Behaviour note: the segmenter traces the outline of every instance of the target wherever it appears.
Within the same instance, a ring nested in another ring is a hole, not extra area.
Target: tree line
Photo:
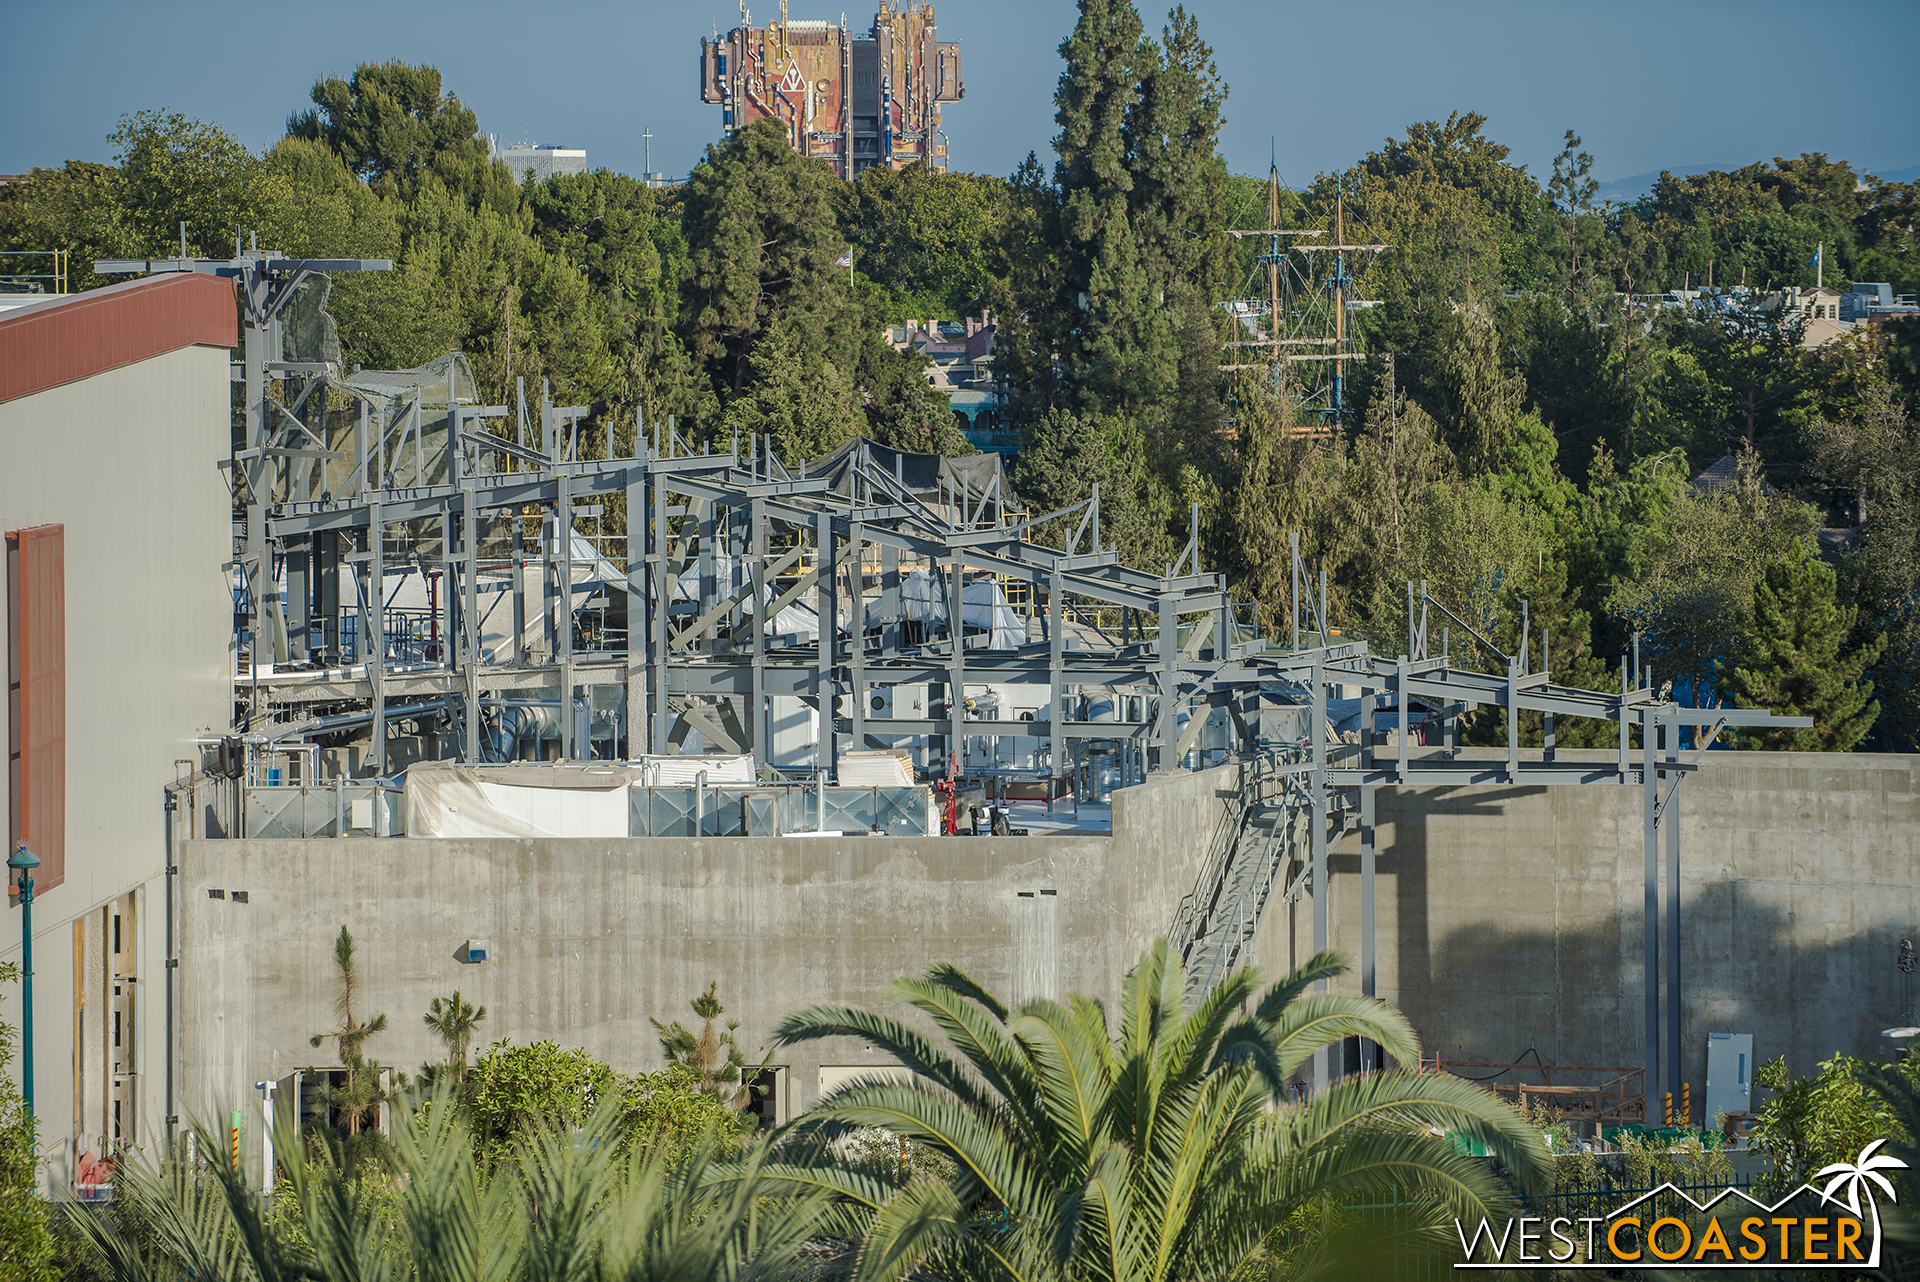
[[[630,433],[637,408],[708,444],[764,432],[786,458],[817,456],[859,433],[904,449],[969,450],[919,357],[891,350],[881,330],[910,318],[995,315],[994,376],[1024,441],[1013,480],[1036,513],[1073,504],[1101,485],[1104,540],[1148,568],[1172,561],[1198,504],[1207,559],[1273,621],[1286,611],[1289,534],[1329,577],[1334,616],[1377,645],[1404,649],[1406,581],[1426,580],[1435,596],[1509,652],[1519,648],[1522,604],[1561,681],[1606,689],[1638,632],[1645,662],[1695,700],[1773,700],[1820,723],[1766,742],[1807,748],[1912,747],[1920,740],[1920,525],[1913,502],[1920,456],[1907,406],[1920,382],[1920,323],[1881,323],[1811,352],[1785,310],[1742,305],[1778,288],[1869,279],[1920,292],[1919,193],[1817,153],[1660,182],[1633,204],[1595,204],[1594,162],[1573,130],[1542,183],[1470,111],[1412,125],[1347,167],[1280,194],[1283,226],[1329,229],[1338,201],[1348,241],[1388,246],[1356,257],[1357,344],[1340,421],[1305,421],[1290,373],[1223,372],[1229,296],[1259,294],[1256,240],[1226,234],[1266,225],[1266,180],[1230,172],[1217,147],[1229,95],[1195,17],[1178,7],[1151,33],[1130,0],[1083,0],[1062,52],[1052,164],[1031,153],[1010,177],[872,168],[851,184],[795,154],[770,124],[711,146],[683,185],[659,190],[606,170],[534,181],[491,159],[477,119],[430,67],[370,63],[315,84],[278,142],[256,155],[215,125],[149,110],[122,119],[112,166],[73,161],[0,190],[0,245],[71,248],[83,288],[92,257],[174,253],[228,254],[237,225],[289,254],[393,258],[394,272],[339,277],[331,299],[348,362],[397,369],[461,348],[490,400],[546,379],[560,400],[596,406],[595,433]],[[1665,306],[1665,291],[1713,285],[1721,310]],[[1731,454],[1735,476],[1710,493],[1691,478]],[[1497,712],[1470,733],[1504,738]]]

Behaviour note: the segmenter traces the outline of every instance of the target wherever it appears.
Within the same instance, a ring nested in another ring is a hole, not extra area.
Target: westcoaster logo
[[[1822,1169],[1814,1179],[1826,1181],[1823,1190],[1804,1183],[1770,1205],[1730,1187],[1701,1203],[1669,1182],[1599,1216],[1524,1216],[1510,1219],[1498,1230],[1485,1218],[1470,1232],[1457,1218],[1454,1223],[1466,1261],[1456,1269],[1515,1269],[1614,1268],[1628,1263],[1643,1269],[1878,1268],[1881,1257],[1881,1225],[1878,1200],[1897,1203],[1896,1189],[1882,1172],[1908,1169],[1905,1162],[1878,1152],[1887,1141],[1878,1139],[1865,1148],[1854,1163],[1838,1163]]]

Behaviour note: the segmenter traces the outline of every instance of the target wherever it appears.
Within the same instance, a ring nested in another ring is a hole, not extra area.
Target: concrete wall
[[[662,1063],[648,1016],[687,1019],[686,1000],[715,979],[752,1055],[785,1013],[816,1002],[883,1007],[887,981],[951,959],[1006,996],[1082,991],[1110,999],[1144,944],[1167,930],[1218,826],[1231,769],[1166,778],[1115,794],[1115,836],[1013,839],[768,839],[577,841],[201,841],[188,844],[183,881],[182,1109],[205,1116],[261,1079],[324,1060],[305,1040],[331,1023],[330,942],[344,922],[361,942],[368,1007],[392,1018],[373,1055],[410,1071],[437,1051],[418,1018],[430,997],[455,989],[490,1007],[483,1040],[557,1038],[633,1071]],[[1532,1047],[1546,1063],[1638,1066],[1643,1058],[1641,789],[1597,784],[1585,787],[1380,790],[1378,919],[1380,995],[1409,1014],[1429,1055],[1508,1062]],[[1683,1071],[1699,1090],[1708,1031],[1752,1032],[1758,1058],[1784,1054],[1798,1073],[1839,1051],[1881,1058],[1892,1047],[1879,1030],[1906,1023],[1897,941],[1920,932],[1920,757],[1716,752],[1681,790],[1684,975]],[[1359,955],[1358,840],[1350,834],[1332,846],[1332,946]],[[1262,967],[1279,973],[1311,952],[1311,905],[1271,908],[1257,949]],[[814,1098],[822,1073],[879,1058],[857,1042],[780,1052],[801,1107]],[[467,937],[490,938],[494,959],[467,967],[454,954]],[[249,903],[209,900],[208,888],[249,890]]]
[[[1547,1063],[1639,1066],[1644,1060],[1643,811],[1640,787],[1598,786],[1522,789],[1381,789],[1379,796],[1377,920],[1379,995],[1409,1015],[1429,1055],[1507,1062],[1531,1048]],[[1896,1046],[1880,1030],[1910,1023],[1896,949],[1920,927],[1920,756],[1715,751],[1679,791],[1683,935],[1682,1069],[1700,1104],[1708,1032],[1752,1033],[1758,1061],[1784,1054],[1796,1074],[1839,1052],[1880,1059]],[[1331,847],[1333,946],[1357,958],[1359,949],[1358,834]],[[1271,912],[1258,949],[1264,965],[1280,968],[1311,953],[1311,905]],[[1666,969],[1664,832],[1661,845],[1662,978]],[[1561,752],[1562,759],[1611,760],[1610,754]],[[1357,974],[1340,986],[1358,991]]]
[[[1114,1001],[1123,973],[1170,923],[1197,876],[1206,842],[1222,823],[1234,769],[1168,776],[1115,795],[1112,837],[444,840],[200,840],[186,844],[181,882],[181,1109],[202,1118],[253,1096],[252,1083],[330,1059],[307,1038],[334,1025],[331,945],[343,923],[355,933],[364,983],[362,1018],[385,1011],[392,1024],[367,1047],[371,1057],[411,1072],[444,1052],[420,1020],[431,998],[456,990],[489,1010],[478,1041],[558,1039],[632,1072],[665,1063],[648,1017],[692,1021],[688,1001],[715,980],[748,1056],[757,1061],[781,1017],[816,1002],[884,1008],[888,982],[950,960],[1005,998],[1084,992]],[[823,1069],[883,1062],[864,1042],[812,1044],[777,1053],[801,1108],[816,1097]],[[467,938],[488,938],[494,955],[482,964],[463,964],[456,955]]]
[[[51,1184],[67,1181],[73,1156],[78,975],[75,956],[105,960],[96,940],[75,942],[74,921],[111,932],[99,909],[131,891],[138,897],[124,917],[126,965],[135,1019],[118,1046],[90,1044],[85,1053],[105,1062],[92,1071],[88,1091],[115,1062],[130,1074],[137,1106],[126,1120],[135,1139],[156,1134],[164,1118],[162,1005],[165,826],[162,788],[175,777],[174,759],[196,757],[195,735],[228,724],[232,705],[230,596],[220,564],[232,558],[230,499],[216,462],[229,452],[229,353],[225,348],[190,347],[0,404],[0,529],[55,523],[65,525],[67,721],[66,883],[35,898],[36,1101]],[[0,929],[0,961],[19,961],[19,909],[10,905]],[[18,1021],[18,992],[10,989],[0,1017]],[[106,1027],[96,999],[90,1010],[89,1037]]]

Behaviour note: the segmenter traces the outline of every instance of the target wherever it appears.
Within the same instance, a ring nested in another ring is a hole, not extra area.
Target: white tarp
[[[757,778],[752,754],[734,755],[644,756],[635,760],[641,771],[640,784],[654,787],[695,786],[702,771],[706,772],[707,786],[725,783],[754,783]]]
[[[408,836],[422,837],[626,837],[630,833],[628,792],[637,772],[618,766],[568,763],[560,766],[473,767],[444,763],[420,763],[407,770]]]
[[[772,636],[818,636],[818,612],[796,604],[790,604],[779,611],[775,619]],[[723,601],[734,593],[735,555],[717,551],[714,555],[714,570],[717,598]],[[701,569],[697,558],[686,566],[674,580],[674,600],[699,600]],[[757,611],[753,596],[750,591],[740,602],[742,613],[752,617]],[[771,604],[779,595],[770,582],[763,590],[766,603]]]
[[[1026,621],[1008,604],[1003,587],[997,581],[981,580],[962,584],[962,613],[964,625],[988,632],[987,649],[1015,649],[1027,643]],[[942,623],[948,621],[945,596],[934,577],[925,570],[916,567],[901,578],[901,601],[907,617],[911,621]]]
[[[838,768],[839,788],[903,788],[915,786],[909,754],[892,751],[858,750],[841,754]]]

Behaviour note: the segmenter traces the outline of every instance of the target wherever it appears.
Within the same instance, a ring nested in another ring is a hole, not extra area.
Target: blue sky
[[[1569,126],[1582,132],[1601,180],[1669,167],[1730,164],[1819,150],[1878,171],[1920,166],[1920,84],[1909,64],[1920,43],[1920,4],[1912,0],[1828,0],[1814,5],[1756,0],[1630,0],[1578,5],[1536,0],[1364,0],[1347,4],[1198,0],[1192,4],[1231,90],[1223,147],[1235,170],[1264,174],[1273,142],[1283,176],[1294,186],[1352,160],[1410,123],[1471,109],[1491,117],[1487,132],[1543,174]],[[643,130],[652,130],[654,168],[681,175],[719,131],[719,111],[697,100],[698,37],[738,22],[738,5],[704,0],[528,4],[342,0],[322,7],[198,0],[158,4],[116,0],[0,0],[0,173],[79,159],[110,160],[105,138],[123,112],[163,107],[217,122],[256,148],[276,138],[317,77],[390,57],[435,64],[489,132],[586,147],[590,163],[638,173],[644,166]],[[1076,12],[1069,0],[943,0],[937,10],[942,38],[961,40],[968,98],[945,113],[954,168],[1006,174],[1030,148],[1048,158],[1059,45]],[[790,17],[839,19],[848,0],[791,0]],[[845,19],[863,29],[872,9],[856,0]],[[777,3],[759,0],[754,21],[775,15]],[[1162,12],[1147,4],[1141,14],[1157,32]]]

